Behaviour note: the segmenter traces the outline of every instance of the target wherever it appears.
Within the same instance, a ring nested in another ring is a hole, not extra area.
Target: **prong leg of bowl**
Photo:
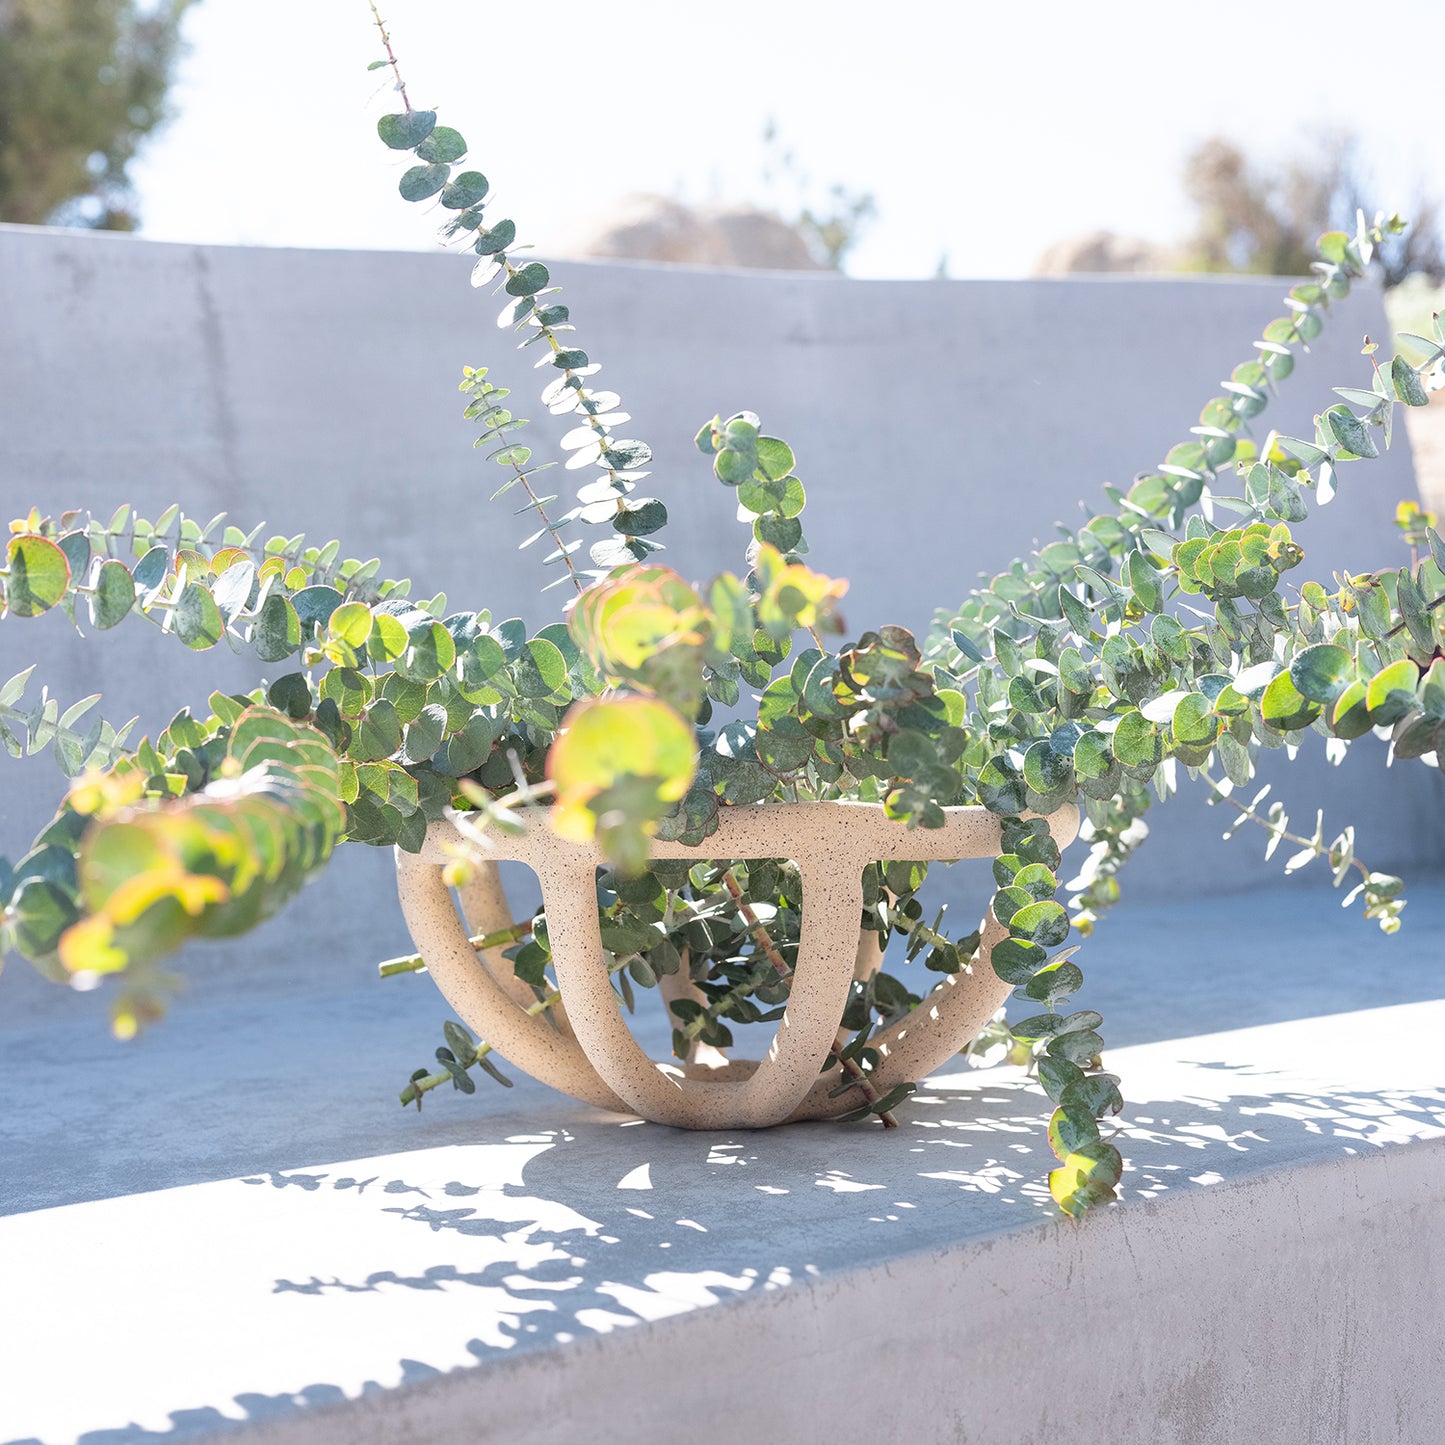
[[[515,921],[507,900],[497,864],[488,859],[474,863],[471,879],[457,890],[467,928],[471,934],[488,934],[510,928]],[[505,958],[503,946],[479,951],[477,955],[493,980],[525,1010],[536,1000],[529,986],[515,976],[510,960]]]
[[[865,983],[880,971],[883,959],[883,950],[879,945],[877,933],[871,929],[861,929],[855,958],[854,979]]]
[[[862,929],[860,933],[854,968],[854,981],[866,983],[879,971],[883,960],[883,951],[879,945],[877,935],[872,929]],[[841,1049],[852,1036],[852,1031],[840,1025],[835,1037],[835,1045]]]
[[[905,1017],[869,1040],[882,1056],[870,1079],[880,1095],[905,1082],[916,1082],[943,1065],[978,1034],[1011,993],[1011,986],[994,973],[991,960],[992,948],[1010,934],[989,912],[983,924],[979,948],[971,963],[971,969],[946,978]],[[861,1095],[850,1093],[835,1099],[828,1096],[840,1080],[833,1070],[813,1087],[812,1091],[790,1118],[794,1120],[825,1117],[860,1107]]]
[[[566,858],[539,861],[554,965],[562,993],[568,998],[577,1038],[607,1083],[638,1112],[656,1121],[686,1128],[765,1127],[785,1119],[807,1095],[826,1056],[847,996],[857,954],[857,923],[862,904],[860,872],[825,857],[812,865],[802,864],[805,910],[791,999],[768,1054],[751,1076],[742,1082],[715,1083],[685,1079],[664,1071],[641,1050],[622,1016],[605,972],[590,861],[580,865]]]
[[[434,982],[466,1025],[516,1066],[547,1084],[601,1108],[627,1113],[631,1107],[603,1082],[575,1040],[561,1035],[542,1018],[525,1013],[479,961],[455,909],[438,863],[396,850],[399,895],[405,922]],[[595,896],[588,873],[588,897]]]
[[[471,880],[457,891],[468,928],[474,934],[486,934],[510,928],[516,919],[507,900],[498,865],[493,861],[484,859],[475,863]],[[512,962],[504,956],[504,947],[482,950],[478,955],[490,975],[524,1011],[537,1001],[531,986],[516,976]],[[573,1037],[563,1002],[559,1000],[550,1006],[550,1016],[565,1037]]]

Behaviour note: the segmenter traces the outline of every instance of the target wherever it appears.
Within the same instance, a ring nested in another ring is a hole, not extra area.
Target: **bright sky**
[[[1167,242],[1188,229],[1191,213],[1179,184],[1183,157],[1202,137],[1222,132],[1265,159],[1308,153],[1331,128],[1361,132],[1385,208],[1407,210],[1418,182],[1445,193],[1445,132],[1429,109],[1445,44],[1445,0],[1394,0],[1377,8],[1354,0],[1129,0],[978,3],[974,0],[719,0],[563,0],[492,8],[475,0],[389,0],[384,9],[413,99],[464,133],[500,204],[542,253],[629,191],[655,191],[696,200],[764,200],[762,129],[770,116],[813,179],[875,194],[880,215],[849,266],[854,275],[885,277],[930,276],[944,253],[952,276],[1021,276],[1051,240],[1103,227]],[[365,72],[381,51],[365,0],[201,0],[186,24],[191,47],[174,94],[178,118],[134,166],[145,234],[160,239],[295,246],[415,248],[432,246],[435,226],[395,194],[399,165],[375,137],[374,118],[391,107],[382,72]]]

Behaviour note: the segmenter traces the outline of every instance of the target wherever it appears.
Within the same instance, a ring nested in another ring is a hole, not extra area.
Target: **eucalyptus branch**
[[[0,744],[14,756],[36,755],[54,741],[57,761],[65,775],[72,778],[87,767],[106,768],[125,753],[125,741],[138,720],[134,717],[118,729],[104,719],[96,719],[83,731],[74,725],[99,699],[99,694],[90,695],[61,712],[57,701],[44,688],[37,704],[26,712],[12,705],[22,698],[26,682],[34,669],[33,665],[0,686]]]
[[[480,953],[498,947],[503,947],[533,935],[533,920],[529,919],[487,934],[471,936],[468,940],[473,950]],[[378,977],[388,977],[411,973],[426,973],[427,969],[424,960],[420,954],[398,957],[380,962],[378,966]]]
[[[1308,838],[1291,830],[1281,804],[1275,801],[1267,815],[1261,816],[1256,807],[1271,790],[1266,785],[1248,805],[1233,797],[1228,785],[1223,785],[1206,771],[1201,769],[1199,775],[1211,791],[1211,802],[1226,804],[1235,810],[1238,821],[1229,829],[1245,821],[1258,825],[1271,836],[1265,857],[1270,857],[1281,840],[1293,843],[1300,849],[1286,863],[1286,873],[1295,872],[1317,858],[1325,858],[1331,866],[1334,886],[1338,889],[1353,868],[1360,876],[1360,881],[1344,900],[1345,907],[1363,892],[1366,899],[1366,917],[1379,919],[1383,932],[1395,932],[1399,926],[1399,913],[1405,902],[1399,896],[1402,885],[1397,877],[1372,871],[1353,854],[1353,829],[1347,829],[1330,846],[1323,842],[1323,812],[1317,813],[1315,833]]]
[[[472,1092],[475,1088],[465,1071],[478,1064],[505,1087],[511,1087],[511,1081],[504,1076],[488,1060],[488,1056],[495,1051],[491,1044],[481,1041],[470,1049],[470,1054],[455,1059],[456,1068],[446,1068],[430,1074],[424,1069],[417,1070],[399,1095],[399,1101],[403,1107],[413,1104],[420,1110],[422,1095],[448,1082],[456,1083],[459,1078],[467,1078],[466,1086],[458,1084],[466,1092]],[[557,989],[548,988],[544,995],[523,1010],[528,1017],[537,1017],[562,1000]],[[453,1037],[449,1027],[447,1036],[450,1041]]]
[[[398,62],[392,47],[390,37],[374,0],[368,0],[374,23],[379,32],[380,37],[387,54],[388,63],[394,75],[396,89],[400,95],[405,109],[410,114],[412,108]]]

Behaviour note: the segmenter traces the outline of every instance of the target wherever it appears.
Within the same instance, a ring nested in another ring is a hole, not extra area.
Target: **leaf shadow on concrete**
[[[263,1174],[149,1196],[176,1210],[213,1208],[213,1227],[250,1235],[252,1258],[205,1281],[210,1311],[237,1313],[236,1352],[209,1396],[178,1370],[113,1408],[132,1423],[43,1438],[107,1445],[193,1438],[302,1411],[342,1409],[348,1401],[537,1350],[567,1351],[594,1337],[713,1307],[742,1310],[766,1293],[920,1252],[953,1251],[940,1266],[968,1273],[967,1245],[1017,1231],[1082,1227],[1061,1223],[1048,1198],[1044,1103],[1035,1086],[1004,1070],[936,1078],[902,1109],[899,1132],[816,1123],[764,1132],[687,1133],[564,1105],[528,1116],[524,1135],[517,1117],[485,1120],[480,1142]],[[1131,1071],[1132,1101],[1118,1141],[1127,1159],[1122,1209],[1162,1210],[1202,1189],[1230,1186],[1257,1174],[1327,1163],[1445,1134],[1445,1092],[1431,1088],[1300,1087],[1298,1075],[1205,1055],[1200,1060]],[[158,1309],[171,1289],[194,1288],[181,1260],[160,1257],[148,1271]],[[346,1340],[345,1368],[326,1372],[308,1338]],[[259,1347],[270,1331],[300,1343],[288,1353]]]

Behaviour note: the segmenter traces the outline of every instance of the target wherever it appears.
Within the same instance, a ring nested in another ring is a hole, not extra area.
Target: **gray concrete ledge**
[[[494,1105],[404,1151],[343,1158],[331,1153],[226,1179],[29,1211],[0,1222],[0,1440],[95,1445],[229,1436],[266,1441],[424,1442],[456,1434],[496,1442],[812,1440],[824,1429],[918,1441],[1029,1442],[1072,1430],[1079,1438],[1134,1442],[1438,1442],[1434,1389],[1445,1338],[1445,1089],[1429,1040],[1445,1027],[1445,1003],[1430,1002],[1113,1050],[1129,1099],[1122,1204],[1077,1226],[1050,1217],[1043,1096],[1013,1070],[966,1070],[938,1076],[904,1109],[902,1131],[813,1124],[759,1133],[686,1134],[549,1099]],[[688,1368],[728,1360],[716,1386]],[[176,1097],[174,1143],[184,1139],[187,1100]]]

